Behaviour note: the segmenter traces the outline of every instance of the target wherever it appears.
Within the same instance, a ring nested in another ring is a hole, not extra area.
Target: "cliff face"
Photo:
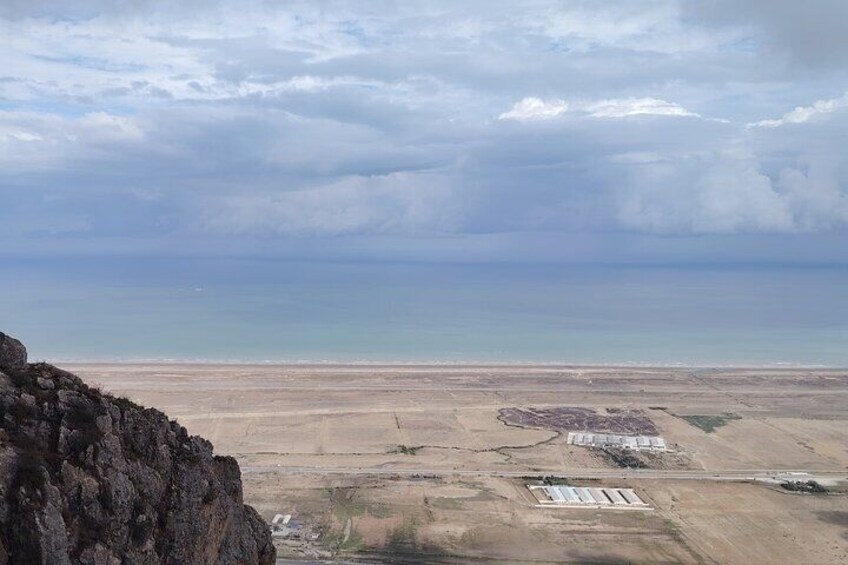
[[[212,445],[201,437],[189,436],[184,428],[157,410],[144,408],[124,399],[116,398],[87,386],[78,377],[47,364],[26,364],[26,349],[18,342],[0,332],[0,565],[26,563],[57,565],[76,563],[96,565],[143,564],[274,564],[275,555],[268,528],[255,510],[243,504],[240,471],[234,458],[213,455]]]

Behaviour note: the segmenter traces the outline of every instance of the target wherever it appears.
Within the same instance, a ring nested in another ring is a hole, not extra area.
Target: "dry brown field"
[[[291,513],[322,530],[319,554],[400,563],[584,563],[848,563],[848,496],[843,483],[820,495],[790,493],[778,485],[745,479],[777,472],[803,472],[832,479],[848,477],[848,371],[816,369],[699,369],[521,366],[275,366],[200,365],[87,365],[64,365],[105,390],[160,409],[194,433],[212,440],[218,453],[236,456],[243,470],[245,498],[269,520],[276,512]],[[504,408],[590,408],[602,419],[621,411],[639,413],[650,420],[676,453],[643,458],[646,468],[637,471],[620,468],[600,451],[566,444],[563,430],[509,426],[498,415]],[[632,487],[653,506],[651,512],[537,507],[525,489],[523,476],[572,478],[578,484]],[[302,546],[279,546],[293,556],[304,554]]]

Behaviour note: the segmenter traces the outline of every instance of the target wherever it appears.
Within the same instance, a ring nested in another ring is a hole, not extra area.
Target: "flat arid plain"
[[[242,468],[246,500],[270,522],[276,514],[289,515],[304,534],[295,539],[275,538],[281,556],[294,559],[323,558],[399,563],[816,563],[848,563],[848,371],[816,369],[718,369],[542,366],[331,366],[67,364],[63,366],[104,390],[162,410],[189,430],[212,441],[217,453],[235,456]],[[541,506],[525,486],[544,482],[633,488],[650,510]],[[567,444],[567,431],[626,432],[652,429],[666,440],[669,452],[622,452]],[[797,492],[784,487],[812,480],[825,488],[823,493]]]

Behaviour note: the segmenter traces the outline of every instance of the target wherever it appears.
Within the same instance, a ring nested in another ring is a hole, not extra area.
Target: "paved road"
[[[242,472],[246,474],[278,474],[295,475],[299,474],[420,476],[427,475],[452,476],[493,476],[517,478],[527,476],[539,476],[551,474],[576,479],[634,479],[657,480],[714,480],[718,481],[761,480],[848,480],[848,471],[817,470],[749,469],[710,471],[653,470],[649,469],[563,469],[556,472],[516,471],[507,471],[494,469],[392,468],[319,466],[242,466]]]

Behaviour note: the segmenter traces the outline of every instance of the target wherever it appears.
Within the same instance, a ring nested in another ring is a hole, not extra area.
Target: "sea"
[[[234,363],[540,363],[722,366],[848,366],[848,264],[616,264],[452,263],[355,261],[303,261],[260,258],[91,258],[9,259],[0,266],[0,329],[27,342],[32,358],[56,361],[172,361]]]

